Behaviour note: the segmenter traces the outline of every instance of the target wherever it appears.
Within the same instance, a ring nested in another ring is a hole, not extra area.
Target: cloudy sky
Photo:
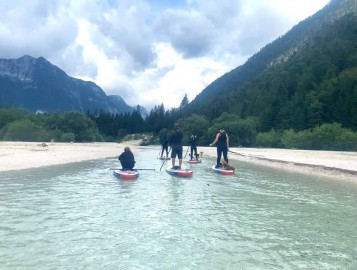
[[[330,0],[10,0],[0,0],[0,58],[17,58],[27,54],[36,57],[42,56],[66,72],[69,76],[96,82],[108,95],[119,94],[131,106],[142,105],[149,109],[156,105],[163,103],[166,109],[178,106],[186,93],[190,101],[210,83],[232,69],[240,65],[266,45],[285,33],[298,23],[325,6]]]

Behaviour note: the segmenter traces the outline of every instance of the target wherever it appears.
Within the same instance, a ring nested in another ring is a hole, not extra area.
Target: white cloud
[[[127,101],[132,100],[133,104],[149,104],[149,106],[159,105],[164,102],[165,108],[178,107],[186,93],[191,101],[204,87],[210,83],[225,71],[226,67],[222,64],[206,57],[202,58],[198,62],[194,59],[184,59],[174,50],[170,44],[164,43],[160,43],[156,45],[156,50],[158,57],[157,62],[157,66],[137,75],[133,82],[134,88],[137,92],[136,97],[127,97]]]
[[[148,108],[164,103],[166,109],[178,106],[186,93],[191,101],[206,86],[220,76],[241,64],[265,45],[288,31],[291,27],[327,4],[329,0],[242,0],[238,1],[224,0],[199,0],[175,1],[174,6],[171,1],[135,0],[100,0],[96,1],[80,0],[54,0],[50,1],[36,0],[29,1],[15,0],[0,0],[0,58],[16,58],[27,54],[35,57],[43,56],[71,76],[94,81],[108,94],[120,94],[131,107],[140,104]]]

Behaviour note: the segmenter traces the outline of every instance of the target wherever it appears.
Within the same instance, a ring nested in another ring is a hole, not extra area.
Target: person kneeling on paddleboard
[[[217,157],[216,168],[222,167],[221,161],[222,153],[224,159],[227,163],[228,165],[228,161],[229,141],[229,137],[224,128],[220,128],[220,129],[216,136],[214,141],[209,145],[212,146],[217,143]]]
[[[172,169],[177,169],[181,169],[182,161],[182,155],[183,151],[182,140],[183,135],[182,131],[181,131],[178,123],[175,123],[173,132],[170,139],[170,146],[172,150],[171,153],[172,165]],[[175,161],[177,155],[179,160],[179,164],[178,168],[175,165]]]
[[[124,150],[124,151],[118,158],[121,164],[122,168],[122,170],[131,170],[133,169],[136,162],[135,161],[134,156],[129,147],[125,147]]]

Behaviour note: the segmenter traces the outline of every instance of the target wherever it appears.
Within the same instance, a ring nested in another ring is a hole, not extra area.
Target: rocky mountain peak
[[[27,55],[17,59],[0,59],[0,75],[5,75],[10,77],[14,77],[21,80],[32,80],[33,74],[33,68],[36,60],[37,59]]]
[[[9,106],[22,107],[32,111],[37,111],[39,110],[48,112],[59,111],[63,112],[68,111],[78,111],[86,113],[88,111],[95,112],[103,111],[113,113],[117,113],[130,112],[136,109],[128,105],[125,102],[120,96],[112,97],[108,97],[102,89],[93,82],[85,81],[68,76],[65,72],[42,57],[36,58],[26,55],[17,59],[0,59],[0,106]]]

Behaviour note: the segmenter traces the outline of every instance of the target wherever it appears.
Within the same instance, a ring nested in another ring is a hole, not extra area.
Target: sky
[[[287,32],[299,22],[312,15],[325,6],[330,0],[10,0],[0,0],[0,58],[11,59],[29,55],[35,57],[43,57],[66,72],[69,76],[88,81],[93,81],[109,95],[120,95],[129,106],[143,105],[148,111],[156,105],[164,104],[165,109],[178,108],[186,93],[191,102],[204,88],[227,72],[245,63],[247,59],[256,53],[262,48]]]

